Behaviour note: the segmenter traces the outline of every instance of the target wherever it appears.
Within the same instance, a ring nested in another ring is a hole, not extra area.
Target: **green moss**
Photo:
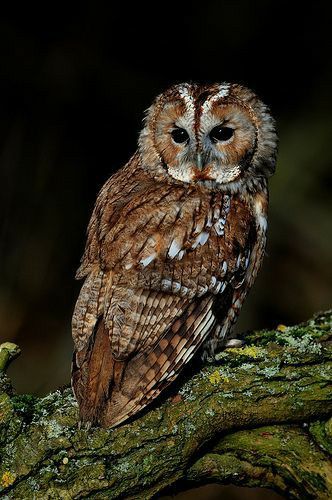
[[[8,366],[16,357],[20,355],[20,348],[15,344],[11,342],[6,342],[1,344],[0,345],[0,371],[6,371],[6,370]]]
[[[211,373],[208,375],[208,379],[212,385],[218,385],[222,383],[227,385],[232,377],[232,375],[220,369],[219,370],[215,370]]]
[[[316,441],[318,445],[328,453],[332,456],[332,417],[327,421],[319,421],[312,423],[309,427],[309,431]]]
[[[220,441],[213,451],[223,457],[226,454],[235,453],[236,456],[241,457],[241,461],[260,468],[269,469],[282,478],[287,483],[296,485],[299,477],[306,482],[308,490],[318,497],[322,494],[332,490],[332,470],[323,452],[313,446],[306,432],[294,426],[271,426],[250,430],[237,432],[227,436]]]
[[[243,356],[247,358],[252,359],[262,358],[266,355],[266,351],[262,347],[258,347],[253,345],[249,345],[238,349],[236,349],[235,354],[238,356]]]
[[[0,430],[2,425],[6,424],[12,417],[13,415],[13,406],[12,401],[9,395],[5,393],[1,394],[0,395]]]
[[[246,348],[225,350],[218,355],[218,364],[209,365],[183,384],[175,398],[163,399],[131,422],[114,429],[78,429],[77,405],[70,390],[56,391],[43,398],[28,396],[13,396],[7,379],[0,375],[0,450],[1,456],[0,477],[8,471],[15,475],[15,482],[4,491],[13,498],[71,498],[88,496],[95,498],[117,498],[121,497],[148,498],[163,486],[186,476],[187,467],[197,450],[224,434],[221,447],[213,451],[205,462],[207,478],[211,472],[209,466],[221,481],[240,481],[239,477],[245,478],[247,485],[277,484],[282,489],[286,483],[290,491],[302,488],[303,492],[323,491],[328,483],[329,471],[326,464],[327,443],[331,436],[331,423],[317,422],[309,427],[311,442],[307,432],[292,426],[257,427],[273,422],[291,422],[326,418],[332,407],[329,388],[331,347],[318,345],[316,339],[327,338],[329,320],[327,316],[305,326],[289,327],[278,332],[257,332],[248,336],[249,344]],[[229,434],[235,428],[248,428],[252,429]],[[290,365],[296,359],[296,366]]]
[[[19,416],[23,418],[24,422],[30,423],[34,415],[34,411],[36,402],[38,397],[31,395],[17,395],[12,398],[13,409]]]
[[[309,333],[314,341],[318,340],[321,342],[325,340],[331,335],[332,327],[332,310],[331,310],[318,314],[308,321],[299,325],[285,327],[287,329],[283,331],[273,330],[263,330],[250,332],[245,338],[248,343],[256,344],[258,343],[263,346],[270,344],[271,342],[275,342],[282,346],[287,345],[287,341],[291,338],[299,339]]]
[[[281,360],[278,358],[274,358],[273,361],[266,365],[262,368],[258,368],[257,370],[257,374],[262,375],[266,378],[269,379],[274,378],[280,374]]]

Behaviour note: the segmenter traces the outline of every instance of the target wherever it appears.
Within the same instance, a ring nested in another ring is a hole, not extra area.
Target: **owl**
[[[266,239],[268,196],[268,179],[275,170],[277,140],[274,121],[267,108],[252,91],[238,84],[227,83],[208,85],[185,83],[173,86],[157,97],[146,113],[136,152],[126,165],[109,178],[99,193],[88,228],[87,243],[76,277],[84,280],[74,311],[72,325],[74,348],[72,375],[72,386],[79,405],[80,419],[88,425],[115,426],[137,413],[154,399],[173,381],[198,350],[205,356],[211,356],[225,341],[261,265]]]

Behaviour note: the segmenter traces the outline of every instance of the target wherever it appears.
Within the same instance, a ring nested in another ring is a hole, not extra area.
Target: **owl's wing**
[[[170,316],[165,329],[160,328],[157,341],[152,344],[148,341],[142,351],[134,351],[128,357],[121,359],[115,358],[110,339],[111,331],[105,327],[105,322],[101,319],[89,340],[89,346],[76,353],[73,366],[73,384],[76,395],[80,403],[80,412],[82,420],[99,423],[104,426],[110,426],[118,424],[141,409],[164,389],[171,381],[175,379],[181,367],[191,358],[215,323],[215,317],[212,310],[213,300],[210,296],[197,301],[192,301],[180,316],[177,310]],[[163,301],[165,294],[160,293],[160,300]]]
[[[83,261],[84,272],[87,276],[75,309],[73,321],[73,335],[76,349],[73,366],[73,387],[80,406],[81,419],[107,426],[118,424],[143,407],[176,377],[183,364],[191,358],[215,324],[216,320],[213,309],[215,294],[225,290],[235,268],[237,258],[230,254],[229,246],[221,244],[220,221],[226,222],[222,215],[223,199],[216,203],[211,200],[185,196],[187,188],[170,186],[148,186],[145,191],[131,197],[127,204],[121,206],[112,217],[112,223],[104,227],[97,222],[103,220],[103,213],[97,219],[90,242],[97,241],[94,257]],[[247,241],[242,235],[243,231],[233,228],[240,235],[234,243],[245,248]],[[236,212],[233,217],[246,227],[246,221]]]

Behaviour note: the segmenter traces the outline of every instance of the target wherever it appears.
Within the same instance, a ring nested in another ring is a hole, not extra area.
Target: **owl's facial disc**
[[[215,105],[209,112],[198,114],[197,110],[192,113],[180,103],[166,106],[160,114],[155,133],[155,137],[157,148],[170,176],[183,182],[202,183],[213,181],[219,184],[225,184],[239,179],[246,169],[248,159],[252,154],[255,146],[256,130],[246,110],[239,106],[231,105]]]
[[[146,125],[140,136],[140,151],[145,165],[162,176],[165,170],[169,177],[181,182],[205,184],[210,187],[216,185],[227,185],[233,182],[232,189],[249,182],[256,177],[268,176],[273,173],[275,164],[276,138],[273,120],[265,107],[251,91],[238,85],[222,84],[203,86],[192,84],[182,84],[173,87],[159,96],[149,110],[146,121]]]

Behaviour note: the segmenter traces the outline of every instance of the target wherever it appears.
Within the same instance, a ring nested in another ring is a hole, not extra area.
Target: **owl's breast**
[[[142,287],[185,295],[202,295],[208,291],[221,294],[227,285],[241,269],[248,265],[250,241],[256,237],[253,213],[247,201],[238,196],[222,193],[215,193],[203,196],[196,193],[177,193],[177,199],[173,193],[166,196],[148,211],[139,209],[131,215],[136,217],[135,227],[131,226],[129,219],[127,230],[117,236],[118,251],[111,254],[119,259],[115,266],[118,271],[115,279],[120,286]],[[132,233],[128,236],[128,227],[132,227]]]

